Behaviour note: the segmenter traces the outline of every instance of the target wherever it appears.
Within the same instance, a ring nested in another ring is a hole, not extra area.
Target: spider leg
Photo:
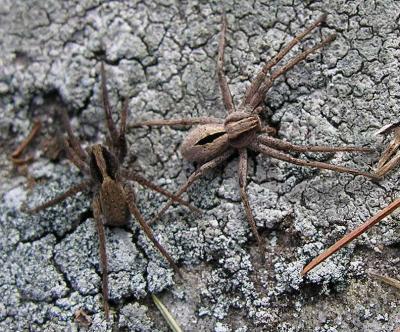
[[[229,149],[223,153],[219,156],[205,163],[198,169],[193,173],[189,177],[186,182],[175,194],[176,197],[180,197],[188,188],[192,184],[199,178],[207,171],[215,167],[227,159],[233,154],[233,150]],[[149,223],[150,224],[154,222],[160,218],[165,212],[173,203],[173,200],[169,200],[166,204]]]
[[[305,275],[312,269],[328,258],[330,256],[356,238],[365,232],[370,228],[379,222],[395,210],[400,207],[400,197],[386,207],[380,211],[361,225],[346,235],[325,251],[315,258],[305,267],[301,273],[301,275]]]
[[[205,124],[222,123],[225,121],[222,119],[211,117],[195,117],[194,118],[190,118],[168,119],[162,119],[148,120],[142,121],[129,125],[129,128],[135,128],[145,126],[172,126],[177,125],[190,126],[200,124]]]
[[[137,207],[135,203],[135,196],[133,191],[128,184],[125,189],[126,197],[126,202],[131,213],[136,219],[139,223],[142,229],[145,233],[148,238],[165,258],[169,263],[176,273],[182,278],[183,278],[181,273],[178,267],[170,255],[158,241],[155,237],[151,229],[144,219],[142,215]]]
[[[248,222],[253,233],[256,239],[263,259],[265,255],[265,251],[263,242],[258,232],[252,211],[249,202],[248,196],[246,191],[247,181],[247,163],[248,159],[247,154],[247,148],[239,149],[239,181],[240,193],[242,201],[246,214]]]
[[[271,87],[273,83],[277,78],[291,69],[297,64],[307,58],[307,56],[315,52],[330,43],[337,37],[334,33],[323,40],[318,44],[311,48],[307,49],[288,62],[288,63],[281,67],[271,74],[270,78],[263,82],[259,88],[253,95],[250,99],[249,103],[243,105],[243,107],[248,107],[245,105],[249,105],[250,109],[254,109],[260,104],[263,99],[265,94]]]
[[[47,208],[57,204],[63,201],[67,198],[72,196],[89,188],[92,183],[91,179],[87,179],[76,185],[70,188],[66,191],[52,199],[32,209],[28,209],[27,212],[30,213],[36,213]]]
[[[281,152],[270,147],[264,145],[260,142],[257,141],[250,144],[249,148],[262,153],[263,154],[270,156],[276,159],[288,162],[294,164],[302,166],[319,168],[320,169],[326,169],[338,172],[347,173],[357,175],[362,175],[373,179],[377,179],[376,175],[350,168],[331,164],[322,162],[305,160],[293,157],[285,154]]]
[[[253,96],[257,91],[268,73],[278,62],[282,60],[285,55],[297,44],[305,37],[314,29],[319,25],[326,20],[326,14],[321,16],[302,32],[297,35],[274,57],[268,61],[258,73],[256,77],[246,91],[246,93],[242,103],[241,102],[240,108],[242,108],[249,103]]]
[[[85,174],[90,174],[90,171],[88,165],[85,161],[81,159],[74,149],[70,146],[68,140],[64,138],[63,145],[63,146],[67,154],[69,160],[81,171]]]
[[[114,148],[115,149],[117,150],[117,154],[119,162],[122,163],[127,153],[127,143],[125,135],[126,129],[127,109],[128,111],[129,100],[126,98],[124,101],[122,109],[120,113],[120,126],[118,136],[118,141]]]
[[[100,260],[102,279],[102,285],[103,303],[106,319],[109,320],[109,299],[108,276],[108,268],[106,247],[106,243],[104,222],[104,218],[101,212],[101,207],[99,199],[97,194],[93,201],[92,205],[93,213],[96,224],[97,229],[99,238],[99,246]]]
[[[78,158],[84,161],[88,160],[88,156],[87,152],[83,149],[79,141],[75,135],[74,135],[70,122],[70,120],[65,110],[60,110],[61,119],[64,127],[67,132],[68,138],[69,144],[70,142],[71,147],[75,152],[75,154],[80,157]]]
[[[329,152],[333,153],[338,152],[363,152],[368,153],[373,152],[373,149],[363,147],[349,146],[342,147],[320,146],[316,146],[298,145],[265,135],[261,135],[257,138],[261,143],[268,146],[272,146],[279,150],[301,152]]]
[[[129,180],[135,181],[143,186],[148,188],[161,194],[171,199],[175,202],[179,203],[187,207],[193,212],[197,213],[201,213],[201,210],[191,205],[191,204],[172,193],[164,189],[148,180],[140,175],[133,172],[125,171],[126,170],[121,170],[121,176]]]
[[[389,162],[387,162],[384,166],[378,167],[375,173],[379,178],[384,176],[385,175],[394,168],[400,165],[400,154],[396,154],[396,156],[392,158]]]
[[[225,38],[227,26],[226,17],[224,13],[221,22],[221,32],[219,41],[218,50],[217,71],[219,84],[221,91],[224,105],[229,114],[235,111],[235,107],[233,103],[232,97],[227,81],[226,77],[224,73],[224,52],[226,40]]]
[[[383,176],[396,166],[400,164],[400,154],[395,154],[398,149],[399,149],[400,145],[400,128],[394,128],[395,136],[388,146],[382,154],[382,156],[378,162],[376,169],[376,174],[381,177]]]
[[[112,143],[115,147],[118,143],[118,132],[116,128],[115,124],[112,118],[112,110],[109,102],[108,89],[107,91],[106,81],[107,79],[103,61],[102,63],[101,61],[101,80],[102,96],[103,106],[105,114],[107,126],[108,127],[111,138]]]

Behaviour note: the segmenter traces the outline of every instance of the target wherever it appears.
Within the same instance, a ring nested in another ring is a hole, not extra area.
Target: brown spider
[[[339,240],[330,247],[315,258],[308,264],[304,268],[300,275],[304,275],[321,263],[336,252],[371,228],[400,207],[400,198],[398,198],[381,210],[365,222]],[[393,123],[383,127],[375,134],[386,134],[394,130],[394,138],[382,154],[382,155],[378,162],[375,173],[379,178],[382,177],[394,168],[400,164],[400,154],[398,151],[400,144],[400,123]]]
[[[312,152],[332,152],[347,151],[370,152],[370,149],[354,147],[306,146],[295,145],[269,135],[273,129],[262,125],[259,113],[263,110],[260,106],[266,94],[278,77],[284,74],[309,55],[315,52],[331,42],[335,39],[335,35],[331,35],[310,49],[306,49],[277,70],[270,72],[273,67],[297,44],[314,29],[326,20],[326,15],[321,16],[306,29],[295,37],[273,58],[264,65],[248,88],[238,108],[234,104],[223,69],[224,61],[225,38],[227,23],[223,14],[218,50],[217,72],[224,105],[228,113],[226,119],[220,119],[212,117],[186,118],[167,120],[154,120],[144,121],[134,124],[133,127],[146,126],[181,125],[200,125],[189,132],[181,147],[181,151],[184,158],[190,161],[200,162],[201,166],[189,177],[187,181],[177,192],[177,196],[182,195],[194,181],[198,179],[203,173],[228,159],[237,150],[239,154],[239,183],[241,199],[243,203],[249,224],[261,250],[263,252],[262,241],[258,233],[246,191],[247,163],[247,154],[249,149],[277,159],[298,165],[354,174],[375,178],[374,175],[354,169],[321,162],[298,159],[281,151]],[[160,211],[153,220],[157,219],[172,203],[171,199]]]
[[[109,103],[104,66],[102,62],[101,67],[102,95],[104,111],[109,134],[106,141],[106,145],[96,144],[90,147],[85,152],[72,130],[67,114],[63,111],[61,115],[63,124],[68,135],[68,140],[65,140],[65,148],[69,158],[88,178],[56,197],[28,211],[33,214],[61,202],[67,198],[80,192],[90,190],[93,194],[92,209],[99,237],[99,246],[102,275],[102,288],[105,314],[107,319],[109,318],[107,261],[105,231],[104,226],[122,226],[128,224],[130,214],[134,216],[149,239],[166,259],[175,271],[180,274],[179,270],[172,258],[154,236],[152,231],[142,216],[135,203],[135,195],[128,181],[133,181],[162,194],[176,202],[184,205],[195,211],[199,211],[182,199],[154,184],[135,172],[131,172],[120,167],[127,153],[127,145],[125,137],[125,133],[128,104],[126,100],[120,114],[120,125],[118,130],[112,118],[112,111]]]

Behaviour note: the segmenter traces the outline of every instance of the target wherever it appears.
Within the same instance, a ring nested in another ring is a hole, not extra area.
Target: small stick
[[[312,260],[303,270],[300,274],[303,276],[330,256],[356,238],[365,232],[370,228],[379,222],[394,211],[400,206],[400,198],[398,198],[365,222],[365,223],[361,225],[345,236],[321,254]]]

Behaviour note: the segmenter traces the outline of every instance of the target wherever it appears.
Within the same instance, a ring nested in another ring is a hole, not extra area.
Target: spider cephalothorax
[[[69,158],[86,176],[85,180],[56,197],[30,210],[31,213],[35,213],[57,204],[81,191],[89,191],[93,192],[92,206],[93,214],[96,224],[99,237],[100,255],[102,278],[102,288],[105,314],[108,320],[109,315],[108,292],[108,270],[105,233],[104,225],[117,227],[129,224],[130,214],[134,216],[149,239],[171,265],[178,274],[179,270],[172,258],[154,236],[152,230],[145,221],[135,203],[135,195],[130,181],[136,182],[196,211],[199,211],[180,198],[147,180],[139,174],[120,167],[127,154],[127,145],[125,137],[127,110],[128,103],[126,101],[120,114],[120,124],[118,129],[112,118],[112,111],[109,103],[104,66],[102,63],[101,69],[103,104],[108,131],[107,144],[95,144],[84,150],[73,132],[68,116],[65,112],[61,112],[62,121],[69,138],[65,140],[65,148]]]
[[[223,162],[236,152],[239,154],[239,168],[238,166],[240,194],[251,229],[262,251],[263,249],[262,242],[257,230],[246,191],[247,161],[247,154],[249,149],[274,158],[298,165],[330,170],[375,178],[375,175],[350,168],[294,157],[284,152],[349,152],[353,151],[369,153],[370,149],[354,147],[306,146],[296,145],[272,136],[273,128],[262,124],[259,115],[263,108],[260,106],[266,94],[275,80],[313,53],[335,40],[335,35],[330,35],[311,48],[305,50],[276,70],[272,71],[273,67],[280,62],[289,51],[314,29],[326,20],[327,16],[323,15],[302,32],[296,36],[273,58],[264,65],[248,88],[240,104],[237,108],[234,104],[223,69],[226,26],[226,17],[222,17],[222,29],[219,42],[217,67],[218,79],[224,105],[228,114],[225,119],[210,117],[174,119],[168,120],[150,120],[137,123],[133,127],[145,126],[174,125],[200,125],[189,132],[181,147],[182,156],[187,160],[200,162],[201,166],[189,178],[176,194],[178,196],[185,192],[189,186],[205,172]],[[155,219],[159,217],[168,207],[172,202],[171,200],[157,215]]]

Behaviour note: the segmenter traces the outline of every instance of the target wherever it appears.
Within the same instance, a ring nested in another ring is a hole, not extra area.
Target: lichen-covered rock
[[[228,24],[225,70],[235,103],[240,101],[247,86],[261,66],[298,32],[323,12],[328,14],[327,25],[321,29],[323,36],[336,31],[337,37],[333,43],[277,80],[265,99],[264,119],[277,128],[279,137],[293,143],[307,145],[367,145],[381,151],[386,141],[371,135],[384,124],[398,121],[400,88],[399,4],[393,0],[373,2],[345,2],[339,0],[316,2],[268,1],[119,1],[3,1],[0,10],[0,107],[1,111],[0,132],[0,265],[0,331],[54,331],[65,330],[111,331],[117,329],[133,331],[167,331],[168,327],[150,299],[150,293],[156,292],[185,331],[393,331],[399,324],[400,297],[394,290],[368,277],[366,272],[371,269],[396,277],[400,276],[398,216],[392,216],[302,279],[299,274],[304,264],[348,231],[382,208],[397,195],[397,169],[377,184],[361,177],[303,168],[251,153],[249,160],[248,193],[258,227],[266,246],[266,260],[262,261],[240,201],[236,158],[210,172],[190,188],[184,197],[205,211],[199,217],[180,207],[171,208],[153,228],[156,236],[182,268],[183,279],[174,275],[167,263],[151,245],[134,220],[126,229],[106,229],[109,258],[110,297],[113,316],[109,323],[104,320],[96,229],[90,211],[90,194],[81,194],[35,215],[24,214],[20,207],[38,205],[80,181],[80,174],[65,159],[51,162],[44,155],[44,144],[62,130],[54,108],[68,109],[76,135],[87,144],[104,141],[105,129],[100,95],[99,62],[104,59],[107,69],[111,104],[120,107],[125,96],[129,99],[129,123],[140,119],[206,116],[224,117],[225,113],[216,77],[216,62],[221,13],[226,11]],[[194,170],[195,166],[183,160],[178,150],[187,129],[165,127],[157,129],[128,129],[129,154],[126,165],[171,191],[176,190]],[[44,125],[40,134],[27,150],[36,158],[26,169],[12,166],[9,159],[12,150],[28,135],[33,119],[40,119]],[[376,153],[371,155],[343,154],[319,156],[315,153],[303,156],[367,170],[378,160]],[[138,206],[149,221],[165,199],[142,188],[136,187]],[[316,32],[302,44],[289,53],[288,59],[321,39],[321,34]],[[90,327],[84,328],[73,317],[80,309],[93,319]]]

